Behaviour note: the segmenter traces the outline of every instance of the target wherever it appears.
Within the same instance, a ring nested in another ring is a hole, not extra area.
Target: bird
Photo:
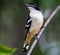
[[[26,21],[25,28],[25,38],[26,36],[23,46],[23,52],[24,52],[28,51],[30,44],[30,43],[34,36],[38,34],[40,30],[43,25],[43,15],[40,8],[39,8],[37,4],[33,3],[28,3],[24,5],[28,8],[29,11],[28,16],[28,17]]]

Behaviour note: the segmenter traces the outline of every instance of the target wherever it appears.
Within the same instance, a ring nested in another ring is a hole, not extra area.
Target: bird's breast
[[[30,16],[32,20],[32,26],[36,26],[37,25],[41,22],[43,23],[43,15],[39,12],[32,12],[31,11]]]
[[[35,19],[32,19],[32,23],[31,26],[33,27],[38,26],[39,23],[42,23],[43,25],[43,19],[37,19],[39,20]]]

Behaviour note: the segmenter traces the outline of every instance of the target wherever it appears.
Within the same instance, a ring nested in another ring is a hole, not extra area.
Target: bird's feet
[[[38,37],[37,37],[39,33],[38,33],[34,35],[34,38],[38,40]]]

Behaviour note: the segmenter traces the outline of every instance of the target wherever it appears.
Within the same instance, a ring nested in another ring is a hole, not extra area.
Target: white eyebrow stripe
[[[27,23],[28,23],[33,19],[29,19]]]

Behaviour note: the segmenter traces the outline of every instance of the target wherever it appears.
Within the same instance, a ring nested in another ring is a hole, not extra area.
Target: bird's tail
[[[26,52],[29,48],[30,43],[33,35],[29,32],[27,35],[26,39],[23,46],[23,52]]]
[[[23,48],[23,52],[26,52],[29,48],[29,44],[24,44]]]

